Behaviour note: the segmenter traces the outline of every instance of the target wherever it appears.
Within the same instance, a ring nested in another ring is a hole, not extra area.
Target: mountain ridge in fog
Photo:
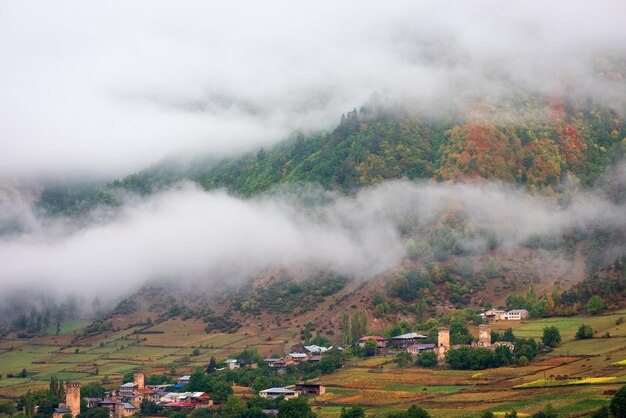
[[[180,160],[173,158],[156,163],[149,168],[84,193],[79,188],[60,185],[44,187],[39,205],[52,214],[81,214],[100,205],[118,205],[126,193],[144,196],[163,190],[180,181],[190,180],[209,190],[224,188],[235,195],[254,196],[279,185],[310,183],[320,185],[325,189],[354,194],[359,188],[394,179],[453,181],[481,178],[518,184],[533,192],[537,190],[551,193],[577,184],[590,188],[611,165],[623,158],[625,144],[623,119],[612,109],[589,101],[534,95],[521,95],[494,103],[484,98],[475,102],[471,107],[464,106],[440,115],[422,116],[408,105],[383,105],[377,99],[343,115],[334,130],[306,135],[298,132],[278,145],[241,156],[218,160],[213,157]]]

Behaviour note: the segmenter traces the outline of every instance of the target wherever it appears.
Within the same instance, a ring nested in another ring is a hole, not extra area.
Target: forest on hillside
[[[192,180],[207,190],[224,188],[237,195],[253,196],[283,184],[313,183],[328,189],[350,194],[361,188],[393,179],[431,179],[437,181],[464,181],[475,178],[484,178],[520,185],[533,193],[537,192],[557,197],[564,190],[578,187],[589,188],[596,185],[608,168],[623,158],[626,142],[623,121],[614,110],[596,104],[590,100],[580,102],[570,99],[558,99],[535,95],[519,95],[505,102],[494,104],[485,99],[476,103],[472,109],[455,109],[438,116],[423,117],[403,107],[386,108],[380,105],[370,104],[342,115],[338,124],[332,131],[309,134],[295,133],[292,138],[268,150],[262,148],[250,154],[217,162],[199,157],[185,166],[168,160],[100,188],[72,187],[48,187],[42,192],[40,206],[54,214],[77,215],[103,204],[117,206],[126,192],[144,196],[166,188],[182,180]]]

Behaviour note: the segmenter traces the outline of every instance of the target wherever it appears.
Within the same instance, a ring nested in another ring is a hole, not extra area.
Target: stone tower
[[[445,354],[450,348],[450,331],[449,327],[446,326],[438,328],[438,341],[436,350],[437,358],[438,362],[440,365],[445,363]]]
[[[450,344],[450,331],[449,327],[445,326],[438,328],[438,347],[444,347],[449,350]]]
[[[134,372],[134,385],[135,383],[137,385],[137,389],[144,389],[145,387],[144,383],[145,379],[145,375],[144,371],[139,369],[135,369]]]
[[[71,410],[72,417],[75,417],[80,414],[80,383],[72,382],[67,382],[65,386],[66,386],[66,407]]]
[[[491,333],[490,326],[486,324],[480,324],[479,327],[479,337],[478,346],[481,347],[491,347]]]

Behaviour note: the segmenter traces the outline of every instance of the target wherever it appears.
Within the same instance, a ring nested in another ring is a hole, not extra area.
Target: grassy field
[[[414,403],[424,407],[435,417],[477,417],[486,408],[501,416],[515,408],[522,416],[536,412],[551,403],[561,416],[582,415],[608,403],[611,391],[626,383],[626,325],[617,325],[616,321],[626,314],[626,310],[596,317],[552,318],[539,320],[500,322],[492,326],[498,331],[512,326],[516,335],[540,339],[544,327],[554,325],[560,329],[563,340],[552,352],[542,355],[526,367],[511,367],[474,371],[396,367],[391,357],[376,357],[356,361],[334,373],[322,376],[319,381],[327,386],[327,394],[312,399],[314,410],[322,417],[338,417],[342,407],[359,404],[372,413],[406,409]],[[51,376],[83,382],[100,382],[104,379],[111,381],[110,388],[120,384],[123,374],[139,366],[151,373],[168,371],[174,366],[177,375],[190,373],[196,367],[206,365],[211,357],[225,358],[248,347],[256,348],[264,355],[283,353],[285,344],[293,340],[293,330],[282,329],[234,334],[205,334],[202,321],[176,319],[157,325],[151,330],[163,332],[156,334],[136,334],[137,327],[106,333],[84,340],[73,340],[87,323],[79,321],[62,322],[61,335],[51,334],[29,341],[0,339],[0,396],[16,396],[30,389],[45,387]],[[575,340],[574,335],[582,322],[594,328],[594,339]],[[19,374],[24,368],[28,374],[27,378],[7,378],[7,374]],[[192,355],[195,348],[201,352],[196,356]],[[242,394],[247,388],[237,388]],[[610,337],[602,338],[608,332]]]

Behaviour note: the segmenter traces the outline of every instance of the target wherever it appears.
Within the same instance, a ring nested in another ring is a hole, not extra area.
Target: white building
[[[507,320],[522,320],[528,318],[529,314],[529,312],[525,309],[516,309],[506,312],[504,315],[504,319]]]
[[[238,360],[234,359],[228,359],[224,361],[225,366],[229,369],[232,370],[241,368],[239,363]]]
[[[259,396],[269,399],[274,399],[284,395],[284,399],[287,400],[298,397],[299,393],[295,391],[280,387],[277,387],[268,389],[259,392]]]

